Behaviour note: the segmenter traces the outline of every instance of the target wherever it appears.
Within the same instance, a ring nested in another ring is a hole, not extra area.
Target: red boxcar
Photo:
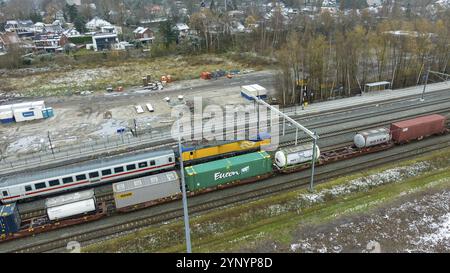
[[[417,139],[421,139],[431,135],[444,133],[446,130],[446,117],[436,114],[420,117],[413,119],[392,123],[390,129],[392,136],[392,140],[396,143],[402,143]]]

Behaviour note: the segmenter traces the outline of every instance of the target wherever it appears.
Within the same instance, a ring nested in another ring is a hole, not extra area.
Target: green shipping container
[[[210,162],[187,167],[185,167],[185,179],[187,188],[191,191],[194,191],[215,186],[262,175],[272,172],[272,161],[270,156],[267,152],[262,151],[224,159],[218,160]]]

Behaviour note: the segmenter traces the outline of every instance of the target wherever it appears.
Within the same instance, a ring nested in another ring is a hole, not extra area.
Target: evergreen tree
[[[80,16],[79,16],[75,18],[74,22],[74,26],[78,32],[83,33],[85,33],[87,30],[85,24],[86,26],[86,21],[84,17]]]
[[[174,24],[172,20],[167,20],[167,21],[160,23],[159,29],[159,33],[161,37],[162,42],[166,48],[170,48],[168,47],[175,42],[177,42],[178,37],[178,33],[174,29]]]
[[[39,12],[34,11],[28,15],[28,18],[34,22],[36,23],[37,22],[42,22],[43,20],[43,18]]]

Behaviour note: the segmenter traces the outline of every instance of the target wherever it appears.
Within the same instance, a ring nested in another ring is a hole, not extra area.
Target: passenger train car
[[[173,150],[164,150],[116,158],[97,160],[92,161],[89,165],[83,164],[79,166],[67,167],[62,167],[49,171],[50,170],[39,171],[26,175],[21,174],[8,177],[0,177],[0,202],[7,203],[38,196],[47,195],[109,182],[164,170],[169,170],[175,168],[175,155]]]

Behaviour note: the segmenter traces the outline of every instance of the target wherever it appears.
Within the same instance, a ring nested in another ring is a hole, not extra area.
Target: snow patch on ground
[[[325,224],[299,232],[298,238],[289,245],[289,251],[294,252],[418,252],[450,252],[450,189],[435,193],[427,193],[419,197],[412,197],[405,202],[385,209],[381,209],[364,216],[348,219],[343,223],[336,219],[333,223]]]
[[[338,185],[331,188],[322,190],[317,193],[312,193],[300,194],[299,199],[308,204],[313,204],[322,202],[328,199],[337,197],[355,192],[365,191],[378,186],[390,183],[394,183],[410,177],[416,176],[426,171],[430,170],[431,164],[428,162],[418,162],[412,165],[394,168],[383,171],[382,172],[359,178],[352,180],[342,185]]]

